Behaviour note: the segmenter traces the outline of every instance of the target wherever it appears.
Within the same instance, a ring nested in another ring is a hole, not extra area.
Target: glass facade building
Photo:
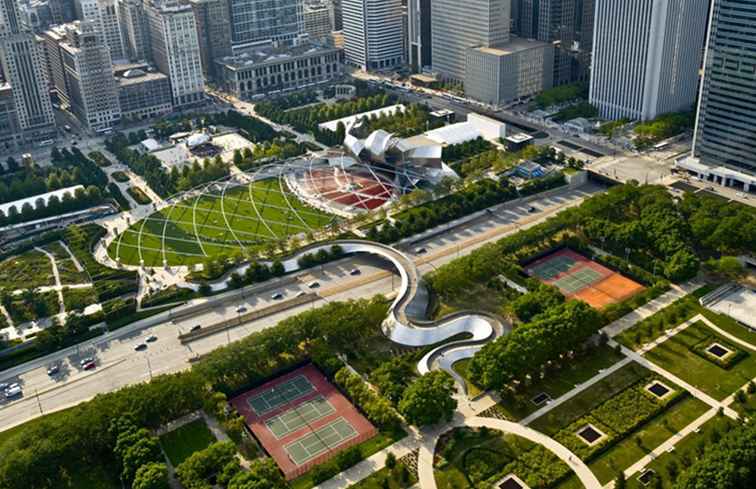
[[[693,150],[694,156],[707,165],[723,165],[756,174],[756,0],[714,0],[712,8],[709,35],[705,58],[704,80],[701,91]]]

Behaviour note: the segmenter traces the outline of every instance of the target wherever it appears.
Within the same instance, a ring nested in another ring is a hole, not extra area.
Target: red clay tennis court
[[[573,298],[582,300],[595,308],[600,309],[610,304],[620,302],[640,292],[644,287],[636,282],[593,261],[569,249],[562,249],[537,260],[526,266],[525,271],[529,276],[533,276],[545,283],[556,286],[567,298]]]
[[[307,365],[272,380],[231,400],[231,404],[244,416],[247,424],[263,447],[274,458],[288,481],[298,477],[317,465],[326,461],[342,450],[360,443],[378,434],[376,428],[312,365]]]

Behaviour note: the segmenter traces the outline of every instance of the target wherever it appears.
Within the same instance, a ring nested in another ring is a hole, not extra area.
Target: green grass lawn
[[[51,262],[45,254],[34,250],[31,250],[16,256],[13,256],[0,262],[0,288],[4,288],[7,290],[34,288],[41,286],[54,285],[54,277]]]
[[[160,437],[161,446],[174,467],[176,467],[194,453],[207,447],[216,441],[203,419],[198,419]]]
[[[693,346],[703,342],[717,342],[727,344],[728,342],[702,323],[698,322],[692,325],[645,354],[646,358],[719,400],[723,399],[736,391],[751,379],[756,377],[756,355],[752,352],[746,352],[746,356],[728,370],[724,369],[713,362],[705,359],[692,351]]]
[[[707,411],[708,405],[699,400],[689,396],[677,403],[661,414],[644,425],[633,434],[618,443],[591,462],[589,466],[601,483],[604,484],[615,478],[618,472],[627,468]],[[640,439],[640,446],[636,440]]]
[[[674,485],[680,471],[686,468],[699,457],[698,452],[704,446],[711,445],[724,431],[733,426],[735,422],[725,417],[714,417],[703,425],[699,433],[691,433],[675,445],[675,451],[664,453],[648,464],[647,468],[653,470],[661,480],[663,489],[671,489]],[[647,488],[637,479],[642,473],[638,473],[627,480],[627,487],[631,489],[642,489]]]
[[[112,179],[116,181],[122,183],[127,182],[130,180],[128,176],[125,172],[120,171],[116,171],[111,174]]]
[[[470,380],[468,369],[471,359],[465,359],[454,363],[452,366],[453,370],[459,374],[464,380],[466,385],[467,394],[469,398],[474,398],[483,393],[484,391]]]
[[[574,397],[566,401],[535,420],[530,426],[550,436],[569,424],[574,420],[591,411],[594,407],[615,395],[649,374],[648,370],[635,362],[631,362]]]
[[[752,418],[756,417],[756,393],[749,393],[745,392],[745,401],[741,402],[736,399],[730,406],[733,409],[741,416],[745,417]]]
[[[111,257],[119,256],[122,263],[138,265],[141,256],[147,266],[162,266],[164,248],[167,262],[172,265],[186,265],[202,262],[204,257],[230,253],[243,247],[259,250],[265,243],[326,226],[334,217],[304,205],[294,194],[287,190],[282,194],[279,179],[267,179],[244,186],[229,189],[222,200],[217,196],[204,196],[181,201],[134,224],[109,247]]]
[[[551,399],[555,399],[571,390],[577,385],[582,383],[597,375],[600,371],[610,367],[625,357],[606,346],[601,346],[592,350],[585,355],[569,361],[559,368],[551,372],[543,379],[532,384],[516,394],[509,391],[502,393],[502,401],[500,405],[510,418],[514,420],[519,420],[529,415],[542,407],[534,404],[531,400],[540,393],[547,393]]]
[[[80,311],[84,309],[88,306],[97,303],[97,296],[93,287],[89,287],[85,288],[63,288],[63,294],[65,307],[67,312],[78,310]]]
[[[406,479],[402,480],[400,474],[400,470],[396,468],[392,471],[385,467],[375,472],[368,477],[357,483],[349,486],[349,489],[405,489],[410,487],[418,481],[416,474],[408,470]]]
[[[149,196],[146,195],[140,188],[135,186],[127,187],[127,191],[132,198],[140,205],[146,205],[152,203],[152,201]]]

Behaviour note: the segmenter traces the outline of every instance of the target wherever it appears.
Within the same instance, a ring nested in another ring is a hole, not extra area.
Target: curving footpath
[[[501,320],[490,314],[471,311],[459,311],[434,322],[423,319],[427,307],[428,293],[422,283],[419,272],[413,260],[397,249],[387,245],[363,240],[337,240],[307,247],[282,263],[287,272],[299,270],[298,259],[306,253],[312,253],[338,245],[348,254],[365,253],[380,257],[392,263],[399,273],[401,280],[399,291],[390,308],[388,317],[383,322],[382,329],[385,335],[394,342],[404,345],[416,347],[436,344],[460,334],[470,334],[470,338],[450,342],[433,349],[424,356],[418,364],[418,370],[422,374],[429,372],[434,366],[438,366],[452,375],[464,389],[464,382],[451,368],[451,358],[455,361],[471,357],[486,343],[507,332]]]
[[[564,446],[555,440],[533,429],[514,422],[492,418],[478,417],[468,417],[455,425],[476,428],[485,427],[516,435],[543,446],[554,454],[570,467],[586,489],[600,489],[603,487],[593,473],[581,459]],[[433,465],[435,446],[438,440],[439,436],[429,436],[427,442],[421,445],[418,461],[418,474],[420,481],[421,489],[436,489]]]

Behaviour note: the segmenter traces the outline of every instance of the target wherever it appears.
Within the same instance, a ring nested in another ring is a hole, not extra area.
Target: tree
[[[687,280],[695,276],[698,271],[700,263],[697,257],[690,251],[686,249],[681,249],[673,254],[665,267],[664,273],[666,277],[673,281],[682,281]]]
[[[615,477],[615,482],[614,489],[625,489],[627,486],[626,480],[624,474],[624,472],[619,472],[616,478]]]
[[[142,466],[148,463],[162,461],[162,453],[160,449],[158,439],[151,436],[142,436],[136,440],[133,444],[125,449],[122,460],[122,478],[126,481],[133,481],[137,471]]]
[[[396,457],[393,452],[389,452],[387,455],[385,463],[386,467],[390,470],[393,470],[397,463],[397,461]]]
[[[457,406],[457,402],[452,396],[455,390],[453,378],[448,373],[441,371],[433,371],[413,381],[405,391],[399,405],[399,410],[409,423],[419,426],[423,426],[451,420],[453,413]]]
[[[745,272],[743,264],[735,256],[723,256],[718,259],[710,259],[705,264],[705,268],[712,273],[719,275],[728,280],[737,280],[742,277]]]
[[[132,489],[169,489],[166,464],[162,463],[151,462],[141,466],[137,469],[132,486]]]

